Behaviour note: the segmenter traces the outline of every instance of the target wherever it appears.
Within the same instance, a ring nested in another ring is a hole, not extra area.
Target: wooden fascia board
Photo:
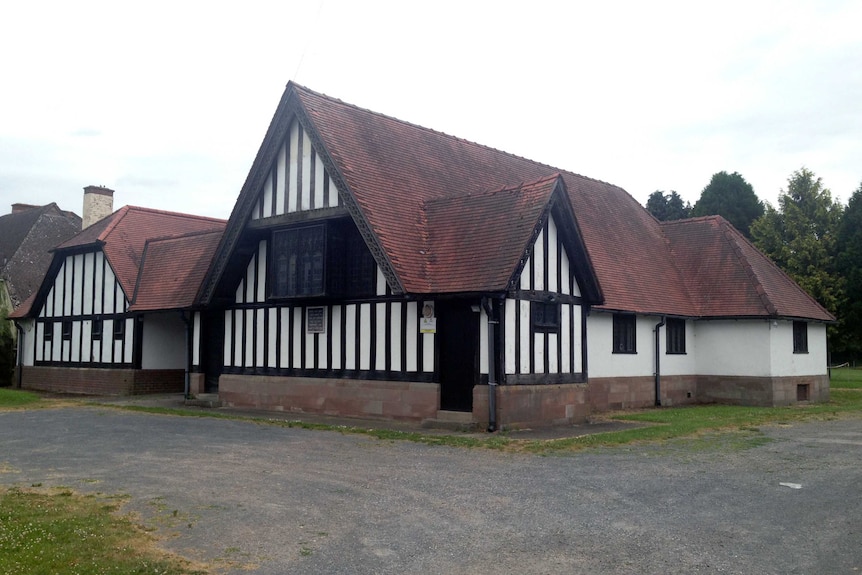
[[[560,178],[551,196],[549,204],[549,212],[555,212],[557,225],[561,232],[561,240],[570,258],[573,272],[585,299],[592,305],[601,305],[605,300],[591,259],[578,223],[577,218],[571,205],[564,181]],[[575,259],[571,261],[573,255]]]

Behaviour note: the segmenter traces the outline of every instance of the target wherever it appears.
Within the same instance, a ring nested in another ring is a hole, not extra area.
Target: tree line
[[[830,190],[824,187],[822,179],[804,167],[789,176],[786,188],[781,190],[777,207],[759,200],[750,184],[738,173],[719,172],[714,174],[694,206],[684,202],[677,192],[656,191],[649,196],[646,207],[653,216],[662,221],[710,215],[722,215],[805,290],[839,320],[828,328],[829,348],[835,361],[855,360],[862,357],[862,183],[854,192],[846,206],[833,199]]]

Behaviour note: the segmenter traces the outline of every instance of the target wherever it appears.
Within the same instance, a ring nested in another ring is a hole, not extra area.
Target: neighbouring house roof
[[[663,223],[662,227],[669,240],[670,251],[676,264],[680,268],[688,290],[693,296],[699,317],[746,317],[769,316],[794,317],[834,322],[835,317],[830,314],[754,246],[722,216],[709,216]]]
[[[131,300],[135,293],[144,249],[148,240],[179,236],[199,232],[222,232],[226,222],[220,219],[132,206],[125,206],[64,242],[56,246],[51,269],[58,269],[66,255],[71,252],[101,249],[110,265],[127,298]],[[39,305],[40,299],[46,296],[50,287],[50,282],[43,282],[38,295],[25,306],[21,306],[9,317],[25,317]]]
[[[50,251],[54,246],[81,231],[81,218],[74,213],[62,210],[54,203],[39,207],[34,207],[13,213],[0,216],[0,276],[6,283],[13,306],[17,306],[30,297],[38,288],[52,258]]]
[[[147,240],[144,250],[136,290],[130,311],[143,311],[185,309],[192,307],[202,280],[211,263],[214,254],[222,235],[223,228],[215,230],[195,233],[177,237]]]

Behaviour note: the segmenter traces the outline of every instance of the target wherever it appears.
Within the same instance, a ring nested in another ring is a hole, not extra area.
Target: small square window
[[[793,321],[793,353],[808,353],[808,347],[807,326],[808,326],[807,322],[801,321]]]
[[[558,303],[535,302],[531,302],[531,311],[533,327],[535,331],[542,332],[558,332],[560,325],[560,307]]]
[[[101,340],[103,332],[103,319],[94,319],[92,322],[91,335],[93,340]]]
[[[666,354],[686,354],[685,335],[685,319],[669,318],[666,323]]]
[[[636,353],[636,316],[632,314],[613,314],[613,353]]]
[[[72,320],[64,320],[62,323],[62,336],[63,340],[71,340],[72,336]]]
[[[54,326],[53,322],[47,322],[43,324],[44,333],[43,331],[43,340],[48,342],[53,340],[53,336]]]

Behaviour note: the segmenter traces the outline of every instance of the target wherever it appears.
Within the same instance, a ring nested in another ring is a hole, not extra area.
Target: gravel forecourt
[[[145,414],[101,406],[0,411],[0,485],[65,486],[84,493],[123,494],[131,498],[125,509],[139,513],[142,523],[155,527],[166,549],[215,566],[218,573],[387,574],[424,573],[549,574],[688,573],[862,573],[862,419],[851,419],[766,427],[748,443],[728,436],[546,456],[426,445],[329,431],[284,428],[251,421]]]

